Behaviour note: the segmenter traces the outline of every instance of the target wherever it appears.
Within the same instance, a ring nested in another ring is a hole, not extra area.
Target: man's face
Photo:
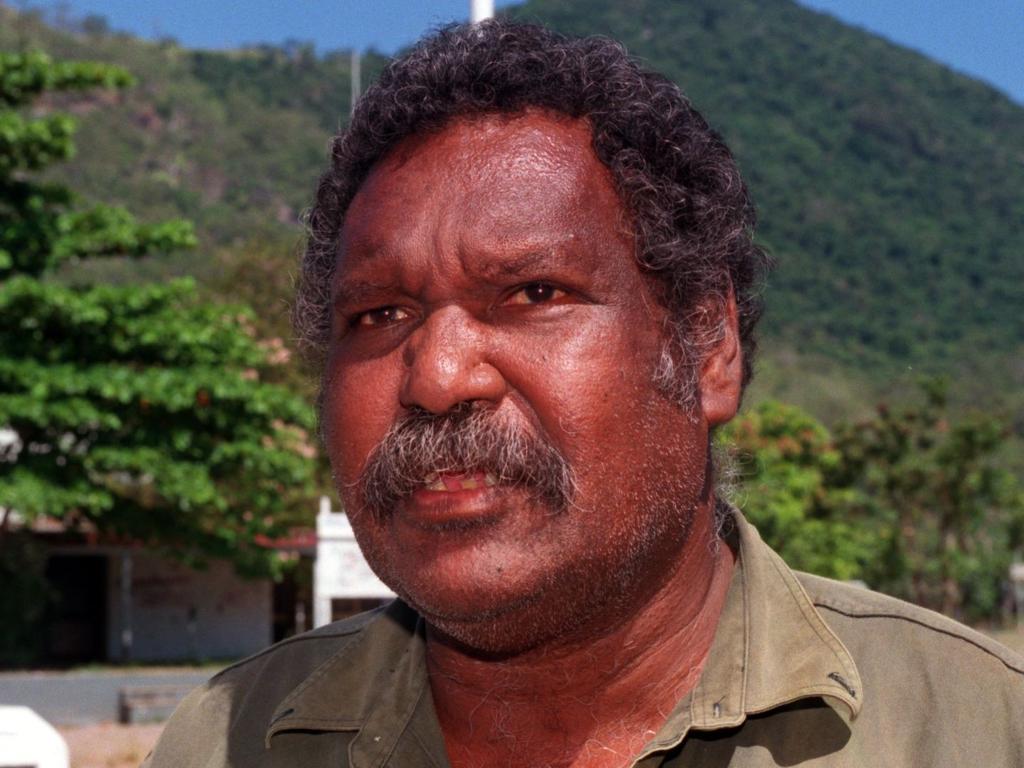
[[[515,117],[489,116],[454,122],[439,133],[408,138],[377,164],[348,209],[334,286],[334,327],[324,383],[323,420],[326,446],[351,523],[368,561],[380,577],[442,631],[469,646],[492,651],[514,651],[589,625],[615,613],[668,577],[683,556],[693,511],[706,492],[707,424],[701,413],[686,413],[657,390],[651,378],[663,341],[665,317],[635,259],[628,222],[607,170],[592,153],[588,124],[535,111]],[[396,424],[408,419],[430,426],[433,444],[450,433],[445,416],[471,409],[484,424],[500,425],[499,434],[543,447],[570,471],[575,483],[566,504],[532,486],[528,477],[505,477],[491,466],[451,466],[452,454],[425,465],[380,463],[375,452]],[[400,489],[383,510],[368,507],[367,468]]]

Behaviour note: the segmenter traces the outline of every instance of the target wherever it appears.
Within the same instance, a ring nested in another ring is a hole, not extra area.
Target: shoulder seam
[[[229,672],[248,664],[280,649],[285,646],[301,642],[341,638],[360,633],[366,627],[360,626],[348,630],[335,632],[324,632],[316,634],[307,633],[288,638],[272,645],[250,656],[233,663],[218,672],[209,679],[213,680]]]
[[[827,603],[814,601],[816,607],[826,609],[850,618],[885,618],[902,620],[922,627],[929,630],[960,640],[980,650],[998,661],[1011,671],[1024,677],[1024,666],[1018,666],[976,641],[957,632],[951,631],[917,619],[894,612],[874,611],[860,611],[856,612],[844,610]]]

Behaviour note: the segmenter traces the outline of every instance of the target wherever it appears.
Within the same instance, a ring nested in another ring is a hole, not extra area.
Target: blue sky
[[[232,0],[70,0],[66,5],[74,17],[94,13],[106,16],[114,27],[145,37],[171,36],[190,47],[223,48],[258,42],[278,43],[290,38],[314,41],[320,51],[353,47],[391,52],[412,41],[432,25],[466,18],[470,0]],[[800,0],[803,5],[825,12],[920,51],[962,72],[990,82],[1024,105],[1024,0]],[[496,0],[499,8],[515,0]],[[35,6],[47,7],[47,3],[30,2]]]
[[[847,22],[875,32],[893,41],[927,54],[959,71],[989,82],[1011,96],[1019,103],[1024,104],[1024,0],[800,0],[802,5],[826,12]]]

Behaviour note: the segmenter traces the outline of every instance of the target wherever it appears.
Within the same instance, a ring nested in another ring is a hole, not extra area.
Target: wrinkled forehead
[[[520,238],[532,231],[559,229],[568,232],[579,225],[579,218],[593,215],[624,220],[622,207],[608,171],[593,152],[590,124],[585,120],[532,109],[515,115],[488,114],[456,119],[437,131],[409,136],[396,145],[371,170],[349,207],[342,231],[342,253],[353,247],[376,249],[387,246],[387,241],[406,237],[423,219],[460,226],[467,235],[486,233],[493,238]]]

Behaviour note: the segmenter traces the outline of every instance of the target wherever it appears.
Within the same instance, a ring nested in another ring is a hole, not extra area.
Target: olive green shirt
[[[991,640],[944,617],[870,591],[791,571],[740,515],[736,516],[739,557],[710,654],[698,685],[679,704],[633,765],[702,768],[714,766],[840,766],[861,768],[887,766],[1024,766],[1024,660]],[[379,767],[445,768],[448,762],[425,671],[423,620],[399,600],[390,606],[292,638],[221,672],[183,701],[145,765],[149,768]]]

